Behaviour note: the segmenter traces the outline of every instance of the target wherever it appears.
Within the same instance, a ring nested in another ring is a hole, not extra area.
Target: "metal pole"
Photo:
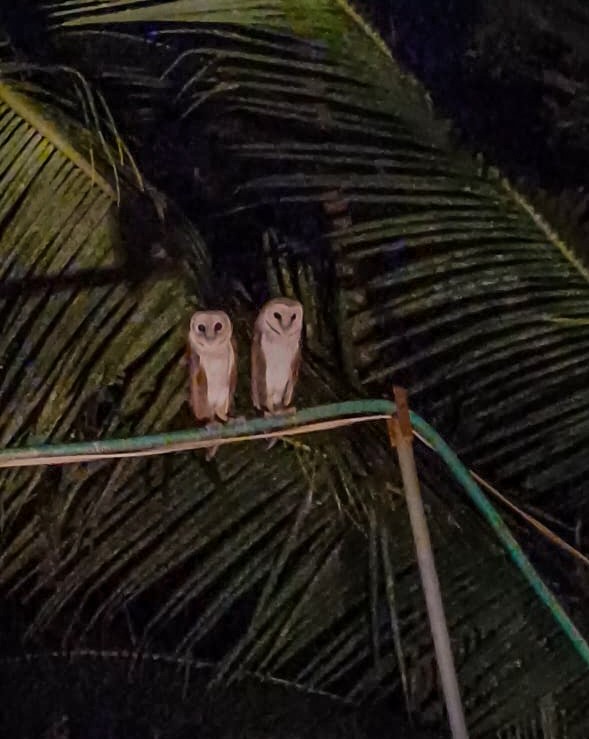
[[[401,471],[423,589],[427,608],[441,682],[453,739],[468,739],[468,735],[444,611],[441,594],[426,517],[421,496],[412,444],[413,434],[409,414],[406,391],[402,388],[394,387],[394,393],[398,417],[388,420],[389,436],[392,445],[396,447]]]

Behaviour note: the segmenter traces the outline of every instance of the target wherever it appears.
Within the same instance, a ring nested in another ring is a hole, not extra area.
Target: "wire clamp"
[[[389,440],[392,447],[396,447],[399,441],[413,442],[413,431],[409,411],[407,390],[399,386],[393,386],[393,392],[396,409],[396,415],[387,420],[387,425]]]

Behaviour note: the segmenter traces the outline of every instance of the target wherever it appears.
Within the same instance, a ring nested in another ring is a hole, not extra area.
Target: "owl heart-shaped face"
[[[262,309],[262,317],[266,328],[271,331],[279,335],[293,336],[298,334],[302,331],[303,315],[303,309],[301,304],[297,301],[286,298],[280,298],[269,301]]]
[[[228,315],[222,311],[198,311],[192,316],[190,324],[190,339],[192,344],[196,347],[207,349],[223,345],[232,337],[232,325]]]

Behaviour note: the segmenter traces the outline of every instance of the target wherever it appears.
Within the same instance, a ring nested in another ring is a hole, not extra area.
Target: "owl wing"
[[[285,389],[283,400],[283,404],[285,407],[290,405],[292,401],[295,387],[298,380],[301,362],[301,348],[300,344],[292,360],[290,376]]]
[[[251,355],[251,391],[252,403],[256,409],[261,410],[266,404],[266,389],[265,385],[266,365],[261,343],[261,334],[258,330],[254,329],[254,335],[252,340]]]
[[[208,401],[208,393],[206,373],[198,355],[194,351],[190,351],[189,355],[190,369],[190,401],[195,417],[199,420],[209,420],[212,416]]]
[[[188,343],[187,345],[184,352],[180,358],[179,363],[181,367],[188,367],[190,362],[190,347]]]
[[[228,411],[232,406],[237,384],[237,343],[235,337],[231,337],[231,361],[229,377],[229,406]]]

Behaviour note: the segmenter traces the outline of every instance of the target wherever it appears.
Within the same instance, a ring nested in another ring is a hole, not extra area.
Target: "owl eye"
[[[214,330],[217,334],[222,328],[222,323],[218,322],[216,322],[214,326]]]
[[[291,316],[291,322],[294,322],[296,318],[296,314],[294,312]]]
[[[197,327],[197,328],[200,333],[204,333],[206,332],[206,328],[204,324],[199,324]]]
[[[276,320],[279,321],[281,320],[281,316],[280,313],[276,312],[274,312],[273,315]]]

